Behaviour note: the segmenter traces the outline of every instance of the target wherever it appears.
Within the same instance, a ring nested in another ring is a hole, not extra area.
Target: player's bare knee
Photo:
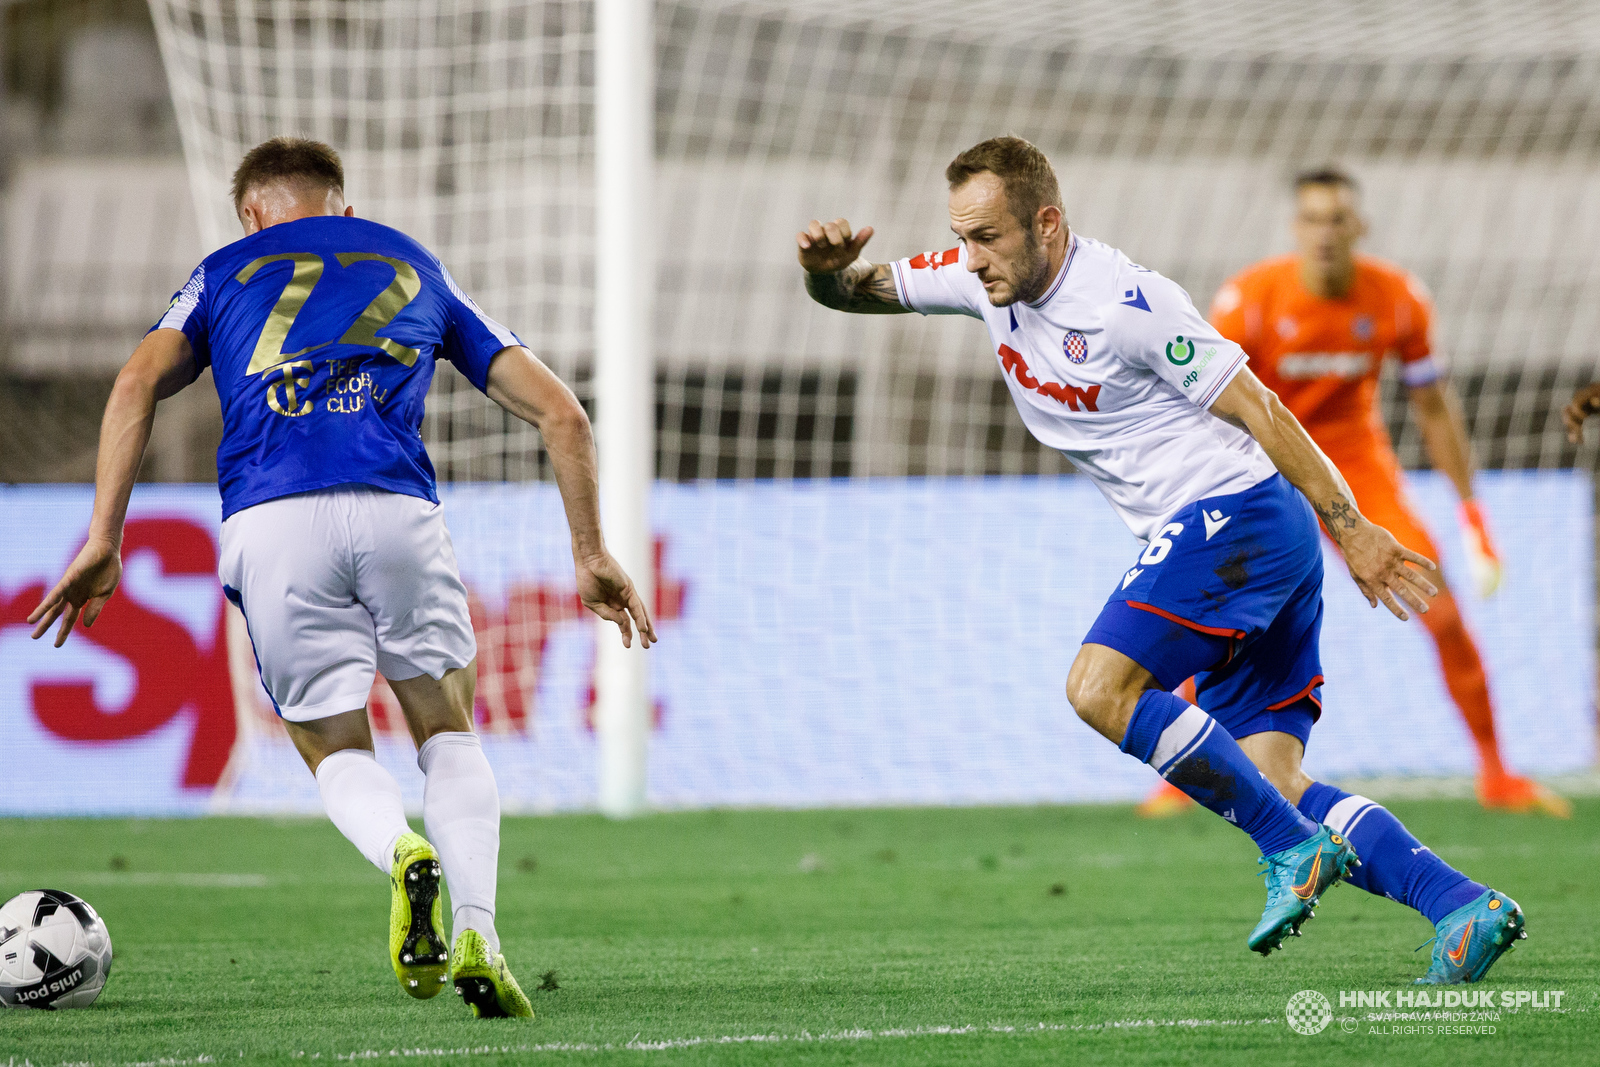
[[[1138,699],[1138,691],[1130,691],[1122,680],[1099,668],[1092,655],[1080,654],[1069,673],[1066,685],[1067,698],[1080,719],[1108,738],[1119,742]]]
[[[1096,714],[1098,705],[1092,684],[1090,680],[1091,668],[1086,664],[1084,656],[1080,654],[1071,667],[1066,683],[1066,695],[1069,703],[1080,718],[1091,726],[1095,725]]]

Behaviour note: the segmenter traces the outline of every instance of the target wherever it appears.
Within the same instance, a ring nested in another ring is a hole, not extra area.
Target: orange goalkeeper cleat
[[[1136,807],[1136,813],[1142,818],[1165,818],[1180,814],[1195,805],[1195,801],[1180,790],[1166,781],[1162,781],[1150,795]]]
[[[1507,774],[1495,776],[1479,776],[1476,786],[1476,793],[1481,805],[1486,809],[1528,813],[1541,813],[1560,818],[1571,818],[1574,809],[1569,801],[1530,779]]]

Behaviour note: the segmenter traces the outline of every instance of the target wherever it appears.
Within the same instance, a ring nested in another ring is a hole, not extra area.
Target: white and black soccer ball
[[[110,937],[105,924],[89,904],[71,893],[48,889],[23,892],[0,907],[0,1007],[50,1010],[88,1007],[98,997],[108,977],[113,957]]]

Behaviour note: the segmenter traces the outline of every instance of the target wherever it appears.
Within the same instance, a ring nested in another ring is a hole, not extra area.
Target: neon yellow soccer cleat
[[[392,900],[389,947],[392,965],[403,990],[412,997],[425,1000],[437,995],[448,981],[446,939],[443,932],[440,893],[441,866],[437,852],[424,837],[409,831],[396,842],[391,873]]]
[[[467,929],[456,939],[451,962],[451,973],[456,991],[472,1009],[476,1018],[533,1018],[534,1014],[531,1004],[512,975],[502,954],[492,952],[484,938],[476,930]]]

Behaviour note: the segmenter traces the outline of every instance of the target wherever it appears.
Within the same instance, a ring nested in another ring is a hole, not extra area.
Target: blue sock
[[[1150,689],[1140,697],[1120,748],[1152,766],[1169,782],[1202,805],[1236,825],[1250,835],[1263,855],[1270,855],[1304,842],[1318,831],[1318,824],[1303,817],[1256,768],[1231,736],[1201,709],[1170,693]]]
[[[1392,813],[1363,796],[1353,795],[1326,784],[1315,783],[1301,796],[1298,806],[1302,814],[1347,836],[1361,863],[1351,869],[1345,880],[1371,893],[1383,895],[1418,910],[1432,923],[1479,897],[1487,888],[1460,873],[1419,842]]]

